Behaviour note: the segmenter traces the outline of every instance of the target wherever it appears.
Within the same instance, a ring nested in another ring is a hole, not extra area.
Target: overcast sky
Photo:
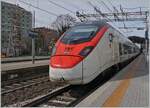
[[[149,6],[150,6],[150,2],[149,0],[50,0],[52,1],[74,12],[74,13],[72,13],[51,3],[46,0],[1,0],[3,1],[15,4],[17,4],[22,7],[31,12],[35,11],[36,21],[36,27],[42,27],[40,26],[50,27],[51,23],[56,19],[56,16],[44,12],[34,8],[31,6],[25,4],[20,1],[23,1],[29,3],[35,6],[40,8],[58,15],[63,14],[69,14],[75,17],[75,16],[75,12],[79,10],[83,10],[87,12],[92,13],[94,12],[93,8],[88,4],[88,1],[89,1],[96,6],[98,6],[101,10],[103,12],[111,12],[104,6],[105,5],[101,2],[104,1],[109,8],[113,10],[112,5],[117,7],[119,11],[119,6],[121,3],[122,7],[127,8],[146,7],[146,8],[150,9]],[[144,31],[135,31],[133,32],[130,30],[124,32],[128,32],[129,35],[135,34],[143,37],[144,33]],[[127,22],[126,25],[129,26],[133,25],[138,26],[138,25],[143,26],[145,25],[141,22]],[[119,24],[116,23],[115,25],[122,25],[123,27],[123,23]],[[137,11],[137,9],[133,9],[130,11]],[[127,10],[129,9],[125,9]]]

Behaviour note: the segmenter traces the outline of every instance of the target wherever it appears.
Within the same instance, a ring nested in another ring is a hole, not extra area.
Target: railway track
[[[73,86],[69,85],[68,85],[61,87],[52,91],[52,92],[47,93],[47,94],[42,96],[39,98],[28,103],[22,106],[24,107],[28,107],[41,106],[39,107],[46,106],[57,106],[61,107],[62,106],[66,106],[70,104],[71,102],[75,100],[76,99],[70,96],[65,95],[65,93],[67,93],[71,90]]]
[[[50,82],[49,77],[47,76],[42,76],[44,77],[39,77],[32,79],[24,81],[18,82],[19,83],[14,83],[10,85],[6,85],[1,88],[1,105],[3,106],[7,106],[12,105],[16,103],[20,103],[20,102],[35,98],[36,97],[44,94],[64,85],[66,84],[60,83],[59,84]]]
[[[101,86],[116,74],[118,72],[113,72],[115,74],[112,74],[108,76],[103,77],[102,74],[100,75],[94,80],[90,83],[85,85],[66,85],[57,89],[54,90],[46,94],[41,96],[41,97],[34,99],[18,107],[50,107],[48,106],[53,107],[69,107],[67,106],[71,107],[74,106],[89,95],[90,94],[99,87]],[[111,71],[112,73],[112,69]]]
[[[100,83],[95,83],[95,81],[87,85],[66,85],[57,89],[54,90],[46,94],[39,97],[19,106],[20,107],[69,107],[67,106],[71,107],[74,106],[79,102],[86,97],[91,93],[98,87],[102,85],[107,80],[101,79],[99,79]]]
[[[16,83],[25,82],[29,80],[37,79],[43,77],[48,76],[48,72],[46,73],[42,73],[38,74],[40,73],[34,74],[32,74],[32,73],[28,75],[30,76],[26,77],[23,75],[18,78],[14,78],[10,80],[2,81],[1,83],[1,87],[4,88],[6,86],[12,85]],[[15,75],[14,74],[14,76],[15,76]]]
[[[9,93],[14,92],[18,90],[24,89],[35,85],[49,81],[48,76],[42,76],[44,77],[39,77],[32,79],[23,81],[9,85],[4,85],[1,90],[1,94],[2,96]]]

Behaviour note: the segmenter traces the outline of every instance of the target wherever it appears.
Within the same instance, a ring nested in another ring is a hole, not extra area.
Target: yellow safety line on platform
[[[103,107],[118,107],[120,104],[123,98],[123,97],[125,94],[129,86],[131,79],[131,78],[139,65],[141,59],[141,55],[139,60],[138,58],[138,62],[134,61],[134,65],[131,67],[130,72],[129,70],[124,79],[124,80],[121,81],[119,85],[114,91],[106,100],[102,106]]]

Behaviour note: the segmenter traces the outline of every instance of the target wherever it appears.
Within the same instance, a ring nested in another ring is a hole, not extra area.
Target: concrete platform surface
[[[78,107],[148,107],[149,105],[149,74],[148,65],[146,61],[146,57],[143,55],[141,55],[138,57],[123,69],[118,73],[110,80],[96,90],[86,98],[77,105],[75,106]]]
[[[44,66],[49,65],[49,60],[39,60],[34,62],[36,63],[34,64],[32,64],[32,61],[16,62],[11,63],[7,63],[1,64],[1,67],[2,71],[1,69],[2,72],[5,71],[19,69],[28,68],[33,67]]]

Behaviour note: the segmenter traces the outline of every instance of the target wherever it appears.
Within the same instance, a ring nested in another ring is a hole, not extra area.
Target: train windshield
[[[75,27],[74,27],[69,30],[65,33],[64,34],[61,40],[61,42],[65,43],[66,44],[76,44],[88,41],[92,39],[95,35],[98,29],[98,26],[77,26]]]

